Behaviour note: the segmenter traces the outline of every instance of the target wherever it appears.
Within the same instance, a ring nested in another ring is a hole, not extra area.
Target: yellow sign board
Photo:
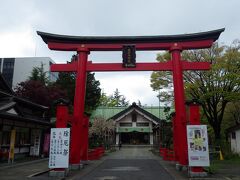
[[[16,134],[16,130],[14,129],[12,130],[11,131],[11,136],[10,143],[9,156],[9,160],[13,160],[14,158],[14,152],[15,144]]]

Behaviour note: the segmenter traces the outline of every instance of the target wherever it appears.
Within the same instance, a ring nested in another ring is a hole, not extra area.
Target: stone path
[[[100,160],[94,161],[90,161],[88,165],[83,169],[79,171],[70,171],[69,176],[63,179],[70,180],[76,180],[80,179],[87,180],[109,180],[113,179],[130,180],[159,180],[160,179],[173,180],[171,179],[183,180],[192,179],[187,177],[187,171],[176,171],[175,164],[174,162],[164,161],[158,156],[153,155],[149,148],[138,147],[124,148],[119,151],[114,152],[102,157]],[[48,170],[48,160],[47,159],[39,161],[37,160],[31,162],[17,163],[12,166],[0,166],[0,180],[14,180],[23,179],[44,180],[48,179],[53,180],[58,180],[63,178],[56,178],[48,177],[48,173],[44,173],[38,176],[32,176],[36,173],[45,172]],[[223,179],[240,180],[240,176],[239,165],[228,164],[223,167],[219,169],[218,173],[203,179],[205,180],[221,180]],[[197,178],[198,180],[203,178]]]
[[[122,148],[119,152],[119,150],[113,153],[106,157],[104,161],[97,167],[94,170],[83,176],[76,176],[70,179],[96,180],[113,180],[117,179],[126,180],[157,180],[155,179],[164,180],[173,180],[173,178],[159,163],[155,156],[151,153],[149,148],[142,148],[137,147],[133,148]]]
[[[121,150],[118,150],[112,153],[108,156],[105,158],[110,159],[156,159],[156,158],[150,150],[150,148],[146,147],[131,147],[129,148],[121,148]]]

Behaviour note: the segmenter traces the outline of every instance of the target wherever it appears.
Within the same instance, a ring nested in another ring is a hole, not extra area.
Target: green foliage
[[[167,89],[164,90],[159,90],[159,94],[157,96],[159,100],[159,102],[165,102],[165,106],[168,106],[170,101],[171,103],[173,100],[173,96],[172,91],[170,91]]]
[[[219,46],[218,44],[214,44],[212,48],[205,50],[194,51],[190,51],[183,53],[184,59],[189,59],[193,61],[207,61],[212,63],[212,69],[206,72],[200,71],[190,71],[185,73],[186,87],[186,91],[188,95],[192,98],[199,99],[202,103],[202,107],[205,115],[209,123],[212,127],[215,135],[215,139],[220,139],[221,137],[222,124],[223,118],[227,104],[232,101],[236,101],[239,97],[240,93],[240,56],[239,47],[235,46]]]
[[[198,99],[202,103],[203,113],[209,124],[213,128],[215,139],[220,139],[221,137],[222,124],[225,110],[229,102],[239,100],[240,96],[240,51],[239,53],[240,43],[236,41],[230,46],[220,46],[217,42],[210,49],[196,50],[184,51],[182,54],[182,58],[188,61],[197,62],[210,62],[212,66],[211,70],[207,71],[184,71],[185,90],[187,99]],[[153,72],[151,79],[151,86],[155,91],[167,87],[172,89],[172,77],[170,72]],[[159,54],[157,59],[161,62],[168,60],[170,57],[168,52],[164,54]]]
[[[101,95],[100,100],[100,105],[103,106],[108,107],[109,106],[110,98],[106,95],[107,94],[103,92]]]
[[[172,85],[172,73],[169,71],[154,71],[151,75],[151,80],[150,78],[151,83],[150,85],[154,91],[157,91],[161,89],[171,87]],[[157,54],[157,61],[160,62],[165,62],[169,60],[171,58],[169,53],[164,53],[160,54]]]
[[[99,104],[101,95],[100,83],[99,81],[95,79],[95,74],[93,73],[89,73],[88,71],[87,76],[86,88],[85,103],[85,112],[90,113],[90,115],[92,111],[96,109],[96,108]],[[67,92],[67,96],[69,100],[73,103],[74,102],[75,88],[76,73],[72,72],[73,73],[65,72],[60,72],[57,80],[55,84],[56,84],[61,87],[61,88]],[[71,61],[76,61],[77,56],[75,55],[73,55]]]
[[[101,106],[112,107],[125,107],[129,105],[129,101],[127,101],[125,96],[120,94],[119,90],[117,89],[116,89],[113,94],[114,95],[108,96],[104,93],[102,93],[100,100],[100,104]]]
[[[34,102],[51,107],[53,101],[59,98],[66,98],[74,102],[75,87],[76,73],[70,73],[60,72],[57,81],[54,83],[50,83],[47,77],[47,72],[44,72],[43,64],[41,64],[41,67],[34,67],[32,71],[28,81],[20,83],[16,88],[17,93],[22,97],[28,98]],[[101,96],[100,82],[95,79],[95,73],[87,73],[86,93],[85,100],[85,112],[90,113],[97,107]],[[73,61],[76,60],[75,54],[72,59]],[[52,111],[52,116],[55,111]]]
[[[233,163],[239,164],[240,166],[240,158],[239,154],[234,153],[230,153],[226,155],[225,154],[224,159],[227,160],[228,162],[231,161]]]
[[[57,79],[55,84],[56,84],[67,92],[67,96],[70,101],[73,102],[74,100],[75,89],[75,85],[76,73],[64,72],[60,72],[58,75],[58,79]]]
[[[238,100],[231,102],[227,105],[226,110],[225,116],[224,117],[224,121],[225,119],[227,124],[228,122],[228,127],[232,126],[236,124],[240,124],[240,110],[239,112],[240,106],[240,101]]]
[[[85,112],[91,113],[92,111],[96,109],[99,104],[101,95],[100,83],[99,81],[95,79],[95,74],[93,73],[87,73],[86,93],[85,100]]]
[[[225,172],[229,172],[229,173],[233,171],[233,169],[234,169],[238,170],[237,169],[240,165],[240,159],[239,155],[235,154],[231,154],[233,155],[225,156],[227,157],[223,160],[219,160],[215,159],[211,161],[210,162],[210,167],[205,167],[204,169],[210,174],[215,174],[223,171]]]
[[[49,82],[49,80],[47,76],[47,72],[44,71],[43,63],[42,62],[40,67],[34,67],[32,71],[30,77],[29,75],[29,80],[34,81],[38,81],[45,85],[47,85]]]
[[[171,109],[172,108],[168,106],[164,106],[164,110],[163,111],[165,115],[166,119],[167,122],[168,120],[168,122],[172,120],[172,116],[171,113],[172,115]]]
[[[85,112],[90,113],[98,106],[100,99],[101,94],[100,83],[99,81],[95,79],[95,74],[93,73],[87,73],[86,93],[85,98]],[[75,88],[76,73],[71,73],[61,72],[56,82],[56,84],[66,91],[68,99],[73,103],[74,102]]]

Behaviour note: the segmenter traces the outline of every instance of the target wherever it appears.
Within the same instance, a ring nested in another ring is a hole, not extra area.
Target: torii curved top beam
[[[37,34],[41,36],[43,40],[48,46],[50,49],[54,50],[73,51],[77,51],[83,48],[87,49],[91,51],[111,51],[122,50],[122,45],[129,44],[133,44],[136,46],[136,50],[169,50],[176,42],[181,49],[192,49],[207,48],[211,46],[213,42],[217,40],[222,32],[226,29],[224,28],[215,30],[204,32],[190,34],[170,35],[145,36],[74,36],[53,34],[44,32],[37,31]]]

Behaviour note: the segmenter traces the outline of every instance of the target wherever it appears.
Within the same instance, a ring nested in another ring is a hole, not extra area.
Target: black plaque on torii
[[[130,68],[132,68],[136,67],[136,50],[135,45],[123,45],[122,52],[123,63],[123,67]]]

